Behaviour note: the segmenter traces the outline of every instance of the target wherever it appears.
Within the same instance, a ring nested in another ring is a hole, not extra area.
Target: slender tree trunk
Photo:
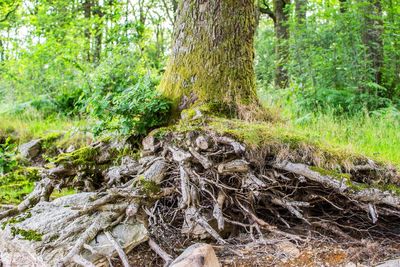
[[[276,59],[275,82],[275,86],[279,88],[285,88],[288,84],[288,75],[286,67],[288,63],[289,51],[288,43],[289,37],[289,31],[287,6],[287,2],[284,0],[274,0],[275,27],[276,43],[275,49]]]
[[[347,5],[346,7],[347,3],[347,0],[339,0],[340,7],[340,11],[341,13],[345,13],[347,10]]]
[[[176,18],[178,6],[178,1],[176,0],[171,0],[172,2],[173,11],[174,17],[174,23],[176,20]]]
[[[87,25],[84,31],[85,41],[85,48],[86,58],[88,62],[91,62],[92,61],[91,56],[91,38],[90,23],[87,23]],[[92,8],[92,4],[91,0],[85,0],[85,2],[83,4],[84,18],[88,21],[90,21],[92,12],[91,10]]]
[[[4,61],[5,59],[5,51],[3,43],[3,42],[0,38],[0,62]]]
[[[304,24],[306,20],[307,6],[307,0],[295,0],[295,9],[297,24],[300,25]]]
[[[100,5],[99,1],[97,0],[94,5],[92,11],[93,9],[93,16],[96,17],[95,28],[95,42],[94,46],[93,61],[95,62],[99,62],[101,57],[102,48],[103,32],[103,23],[102,19],[104,16],[104,14]]]
[[[216,0],[212,1],[194,0],[182,0],[178,7],[173,39],[172,53],[159,89],[164,95],[172,99],[176,108],[179,104],[181,109],[188,107],[194,103],[211,103],[214,108],[222,109],[238,116],[242,116],[240,110],[253,103],[257,103],[255,89],[255,78],[253,66],[254,56],[253,44],[256,22],[254,0]]]
[[[373,70],[374,82],[382,86],[383,53],[383,28],[382,9],[380,0],[368,0],[364,5],[364,17],[365,27],[363,28],[362,39],[366,49],[367,60],[370,62],[372,70]]]

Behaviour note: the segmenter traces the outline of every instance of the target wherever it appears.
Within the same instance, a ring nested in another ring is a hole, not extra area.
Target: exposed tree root
[[[329,237],[346,242],[359,242],[363,239],[384,240],[398,240],[400,236],[400,197],[390,192],[375,188],[357,188],[357,184],[348,178],[319,172],[308,165],[286,161],[277,161],[274,155],[264,154],[263,164],[251,158],[244,145],[227,136],[219,136],[211,132],[192,132],[184,133],[170,133],[160,141],[151,136],[147,137],[144,142],[145,156],[137,162],[131,159],[119,167],[115,166],[103,172],[101,183],[90,197],[90,201],[70,208],[68,215],[61,218],[49,218],[49,228],[54,220],[62,220],[67,225],[61,230],[55,227],[44,234],[36,249],[40,255],[61,246],[63,256],[58,262],[58,266],[66,266],[74,263],[84,266],[92,266],[86,254],[100,254],[88,244],[101,233],[105,234],[125,266],[130,266],[123,248],[109,230],[133,218],[146,223],[151,236],[148,244],[168,265],[173,258],[155,242],[165,239],[189,236],[191,238],[210,238],[221,244],[238,243],[242,233],[248,233],[249,242],[266,242],[265,237],[273,238],[280,237],[302,243],[311,238]],[[13,226],[9,219],[47,200],[53,188],[66,186],[71,178],[64,174],[54,179],[44,178],[30,195],[19,206],[0,213],[0,217],[8,228]],[[353,172],[368,171],[376,167],[370,163],[368,166],[358,166]]]

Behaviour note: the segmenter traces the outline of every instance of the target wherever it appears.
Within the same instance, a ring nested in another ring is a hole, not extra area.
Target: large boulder
[[[55,266],[59,260],[66,256],[76,242],[81,236],[77,230],[84,230],[89,228],[91,224],[97,220],[101,221],[109,216],[107,210],[77,216],[80,210],[76,207],[90,203],[95,195],[95,193],[80,193],[73,195],[62,197],[51,202],[41,202],[30,210],[10,220],[1,222],[0,237],[0,261],[5,266]],[[148,232],[143,224],[132,219],[129,219],[123,223],[118,224],[109,231],[114,238],[127,253],[137,245],[148,239]],[[116,256],[116,251],[112,244],[102,231],[95,238],[88,243],[81,255],[85,259],[98,264],[107,257]]]

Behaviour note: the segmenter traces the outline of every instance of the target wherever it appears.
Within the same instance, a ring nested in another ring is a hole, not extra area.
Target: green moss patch
[[[23,240],[37,241],[41,241],[42,239],[42,234],[39,233],[39,232],[32,230],[27,230],[19,228],[13,227],[11,227],[11,232],[14,237],[17,236],[21,236]]]
[[[34,182],[40,180],[39,170],[36,168],[30,168],[21,168],[13,172],[7,174],[3,176],[0,176],[0,203],[7,204],[16,204],[22,201],[25,196],[29,194],[33,190],[34,186]]]
[[[98,147],[86,146],[79,149],[69,153],[63,153],[59,155],[54,159],[52,161],[56,164],[70,164],[76,166],[92,164],[94,164],[95,158],[97,154],[98,156],[99,151]]]
[[[54,199],[70,195],[76,194],[77,192],[77,190],[73,188],[64,188],[59,191],[55,190],[53,191],[50,197],[52,199]]]

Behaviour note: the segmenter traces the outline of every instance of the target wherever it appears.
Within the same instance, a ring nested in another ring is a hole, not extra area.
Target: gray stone
[[[194,267],[220,267],[220,264],[213,248],[211,245],[201,243],[197,243],[189,247],[177,258],[171,263],[170,267],[189,267],[187,266]]]
[[[26,159],[32,159],[36,157],[40,154],[41,150],[41,143],[42,143],[41,139],[37,139],[21,145],[19,147],[19,151],[22,157]]]
[[[389,260],[376,266],[377,267],[400,267],[400,257],[399,259]]]
[[[1,261],[5,267],[18,266],[38,266],[42,267],[55,266],[57,262],[67,254],[81,235],[80,234],[64,235],[79,227],[84,230],[88,228],[95,221],[104,218],[109,218],[111,212],[105,211],[82,215],[72,219],[80,210],[75,208],[91,202],[96,193],[80,193],[73,195],[62,197],[51,202],[41,202],[27,212],[19,216],[20,222],[7,224],[2,230],[0,227],[0,257]],[[116,226],[109,231],[120,244],[123,249],[128,253],[132,248],[148,239],[148,233],[144,225],[132,218],[127,221]],[[91,261],[96,264],[109,256],[116,255],[116,252],[104,234],[101,233],[97,235],[96,239],[89,242],[89,247],[84,250],[81,255],[86,259]],[[36,233],[40,236],[42,240],[25,240],[24,236],[16,232],[15,229],[19,229]],[[55,247],[48,246],[53,240],[57,241]],[[61,240],[56,240],[64,236]]]

